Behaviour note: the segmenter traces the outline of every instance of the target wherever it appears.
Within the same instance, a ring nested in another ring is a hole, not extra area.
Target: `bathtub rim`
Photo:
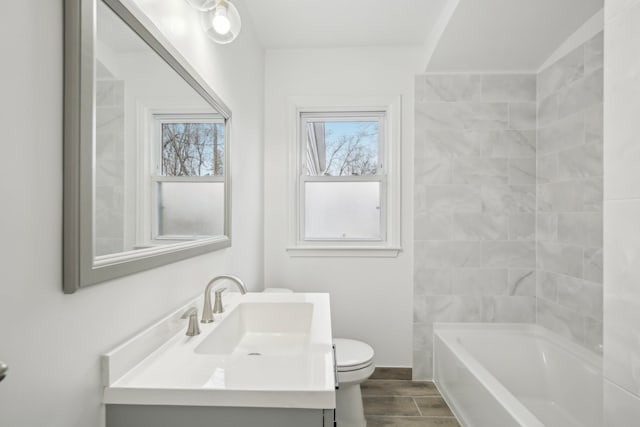
[[[435,322],[433,326],[433,381],[436,387],[459,421],[464,425],[468,425],[462,413],[455,403],[447,397],[440,382],[436,376],[436,339],[440,340],[458,359],[466,369],[473,373],[481,386],[498,402],[504,402],[503,407],[512,418],[521,425],[535,427],[544,427],[543,423],[522,403],[486,368],[470,353],[464,345],[457,340],[457,332],[482,331],[515,332],[531,336],[535,339],[542,339],[558,347],[585,362],[601,375],[603,374],[602,357],[599,355],[540,325],[529,323],[477,323]]]

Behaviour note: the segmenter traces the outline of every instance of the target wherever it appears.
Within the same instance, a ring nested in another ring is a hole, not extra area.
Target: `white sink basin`
[[[224,296],[225,312],[215,316],[214,323],[200,324],[201,334],[193,337],[185,336],[187,322],[179,317],[190,306],[202,307],[201,298],[182,308],[103,357],[103,365],[105,381],[104,403],[114,404],[267,407],[292,408],[335,408],[335,391],[329,296],[324,294],[230,293]]]
[[[281,356],[301,354],[307,351],[309,344],[313,307],[313,303],[285,302],[255,302],[251,303],[240,303],[229,313],[221,324],[209,334],[195,349],[196,354],[213,354],[222,355],[226,354],[260,356]]]

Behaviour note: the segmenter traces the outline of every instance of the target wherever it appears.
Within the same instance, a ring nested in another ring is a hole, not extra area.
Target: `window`
[[[396,131],[398,117],[393,105],[350,107],[322,107],[312,106],[296,106],[296,136],[295,141],[296,165],[292,174],[295,181],[294,208],[295,225],[292,229],[292,242],[288,250],[293,255],[335,255],[337,250],[352,255],[380,255],[380,250],[388,250],[388,256],[396,255],[399,248],[399,149],[399,135]]]
[[[151,239],[156,241],[161,240],[190,240],[198,237],[224,234],[224,179],[225,131],[224,120],[218,116],[209,114],[183,114],[179,115],[153,114],[154,125],[150,185],[151,185]]]
[[[382,241],[385,237],[383,219],[384,213],[384,201],[380,198],[385,186],[384,166],[379,155],[384,144],[384,126],[385,116],[383,112],[372,112],[367,114],[349,113],[300,113],[301,132],[300,141],[305,164],[301,176],[301,239],[307,241],[319,240],[352,241]]]

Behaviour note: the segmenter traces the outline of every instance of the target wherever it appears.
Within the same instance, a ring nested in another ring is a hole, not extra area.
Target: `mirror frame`
[[[84,287],[231,246],[231,201],[229,137],[231,118],[231,111],[144,13],[131,0],[64,0],[64,115],[63,196],[63,293],[72,293]],[[96,13],[98,1],[103,1],[208,103],[225,119],[224,204],[224,235],[118,253],[96,262],[94,254],[94,218],[95,114],[95,65]]]

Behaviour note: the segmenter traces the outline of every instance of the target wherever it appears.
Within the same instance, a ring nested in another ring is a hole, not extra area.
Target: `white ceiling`
[[[428,46],[431,37],[441,35],[426,71],[529,71],[538,69],[543,62],[560,44],[603,6],[603,0],[460,0],[448,24],[440,34],[437,22],[445,13],[447,4],[455,4],[458,0],[237,0],[242,3],[262,46],[268,49],[361,47],[368,46]]]
[[[603,7],[603,0],[461,0],[443,33],[426,71],[498,71],[502,70],[519,71],[528,71],[537,70],[554,50],[585,22]]]
[[[264,48],[324,48],[377,46],[422,45],[430,33],[444,6],[449,0],[242,0],[247,8],[256,33]]]

